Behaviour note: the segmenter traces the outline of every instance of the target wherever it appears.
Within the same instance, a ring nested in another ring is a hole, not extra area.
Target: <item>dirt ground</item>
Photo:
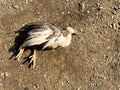
[[[0,90],[120,90],[120,0],[0,0]],[[15,58],[9,59],[13,53],[9,52],[10,48],[14,45],[15,41],[15,37],[17,36],[15,32],[25,25],[31,22],[36,22],[38,21],[43,21],[51,23],[54,23],[57,27],[61,29],[70,26],[80,32],[80,35],[74,36],[71,43],[69,47],[65,48],[59,48],[55,50],[51,50],[45,51],[42,54],[41,51],[37,51],[37,64],[35,69],[28,68],[29,63],[28,62],[21,64],[25,61],[24,57],[30,52],[26,51],[20,62],[13,59]]]

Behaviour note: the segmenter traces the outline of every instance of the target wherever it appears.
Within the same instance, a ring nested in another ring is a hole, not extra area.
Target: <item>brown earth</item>
[[[0,0],[0,90],[120,90],[120,1],[118,0]],[[80,35],[73,37],[72,42],[70,46],[66,48],[59,48],[55,50],[51,50],[41,53],[41,51],[38,51],[37,56],[37,64],[36,69],[28,68],[28,62],[21,64],[24,62],[24,58],[30,51],[26,51],[24,55],[21,59],[21,63],[13,59],[15,58],[9,59],[13,53],[8,50],[14,45],[15,37],[18,36],[14,33],[26,24],[32,22],[38,21],[44,21],[48,22],[53,23],[62,30],[62,28],[69,26],[73,27],[75,29],[80,32]]]

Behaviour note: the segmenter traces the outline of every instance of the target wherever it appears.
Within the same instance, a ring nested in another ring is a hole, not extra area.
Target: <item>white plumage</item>
[[[27,33],[27,37],[23,44],[21,45],[19,49],[19,53],[17,54],[16,59],[18,59],[19,60],[23,53],[25,48],[32,47],[34,48],[34,51],[32,56],[30,56],[31,60],[30,63],[34,62],[33,63],[33,68],[35,67],[36,57],[36,47],[39,46],[43,45],[41,50],[43,50],[47,48],[49,48],[53,49],[59,47],[66,47],[70,45],[73,33],[74,34],[78,34],[78,32],[73,29],[74,28],[68,27],[65,29],[68,31],[68,35],[66,37],[64,36],[63,35],[59,29],[52,24],[44,23],[35,23],[33,24],[32,24],[28,26],[27,27],[26,29],[21,31],[22,32]]]

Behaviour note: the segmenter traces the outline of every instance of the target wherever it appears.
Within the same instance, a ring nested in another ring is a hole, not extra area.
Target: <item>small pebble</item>
[[[110,28],[115,29],[116,29],[116,25],[113,23],[109,25]]]
[[[48,75],[44,75],[44,78],[48,77],[46,76]]]
[[[70,11],[68,11],[67,14],[70,14]]]
[[[62,12],[62,16],[63,15],[66,13]]]
[[[25,0],[25,3],[28,3],[28,0]]]
[[[2,79],[3,78],[10,77],[10,73],[8,72],[4,72],[2,73],[1,74]]]
[[[34,84],[34,88],[39,88],[37,84]]]
[[[61,82],[62,85],[64,85],[64,82]]]
[[[17,5],[13,5],[14,10],[15,9],[18,9],[20,7]]]
[[[81,90],[81,87],[78,87],[77,90]]]

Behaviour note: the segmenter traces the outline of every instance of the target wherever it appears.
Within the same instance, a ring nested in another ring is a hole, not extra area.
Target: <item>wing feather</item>
[[[26,40],[22,46],[22,47],[26,47],[30,46],[39,45],[48,41],[47,37],[48,38],[52,33],[53,35],[53,31],[47,30],[45,30],[45,32],[44,30],[42,34],[42,32],[38,32],[37,34],[37,32],[29,34],[29,36]]]
[[[44,38],[40,39],[38,38],[40,37],[38,37],[30,39],[23,44],[22,47],[27,47],[37,45],[39,45],[48,41],[48,40]]]
[[[45,49],[47,47],[57,47],[56,42],[55,44],[55,40],[59,37],[60,33],[61,33],[59,29],[54,26],[55,25],[45,23],[41,24],[42,23],[35,25],[28,26],[30,27],[27,29],[31,29],[32,30],[28,30],[27,35],[28,35],[25,41],[22,46],[23,47],[27,47],[36,45],[40,45],[44,43],[46,43],[44,47],[42,48]]]

